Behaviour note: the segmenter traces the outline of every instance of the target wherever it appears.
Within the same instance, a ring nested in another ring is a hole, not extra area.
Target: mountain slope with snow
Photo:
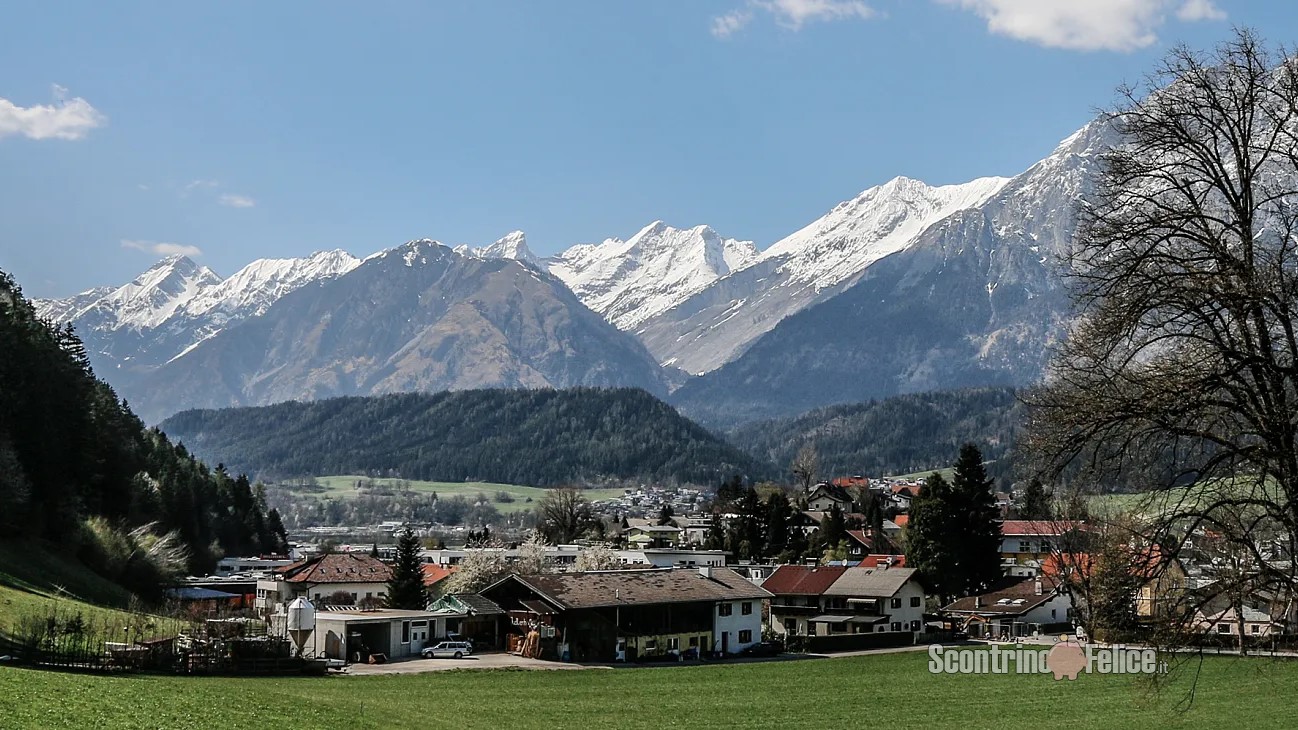
[[[599,244],[578,244],[544,262],[549,271],[567,284],[586,305],[623,330],[631,330],[648,318],[666,311],[725,275],[749,265],[759,257],[753,242],[723,238],[707,225],[681,230],[656,220],[626,241],[612,237]]]
[[[36,301],[39,314],[57,322],[72,322],[83,340],[94,368],[104,374],[121,372],[124,380],[178,357],[204,339],[239,321],[262,314],[270,305],[288,293],[315,282],[341,275],[359,264],[359,260],[343,251],[326,251],[305,258],[263,259],[250,263],[227,279],[183,256],[166,257],[124,286],[93,289],[65,299]]]
[[[801,412],[811,408],[928,390],[980,385],[1024,385],[1040,379],[1054,342],[1063,336],[1069,315],[1069,299],[1056,269],[1077,228],[1076,206],[1090,185],[1101,150],[1111,141],[1111,130],[1095,122],[1061,142],[1052,154],[1011,180],[976,207],[963,209],[925,228],[913,243],[873,264],[847,289],[778,323],[735,360],[684,385],[671,399],[688,415],[705,423],[734,422]]]
[[[460,254],[432,240],[419,240],[369,257],[351,271],[282,296],[262,313],[221,331],[125,391],[144,419],[159,419],[185,408],[254,405],[337,396],[497,387],[530,388],[585,386],[636,386],[658,394],[665,394],[664,374],[640,343],[587,308],[558,280],[537,268],[514,260]]]
[[[659,315],[642,320],[634,331],[661,362],[698,374],[712,370],[741,355],[748,345],[789,316],[817,302],[826,300],[858,279],[874,262],[912,245],[927,228],[962,209],[976,207],[997,193],[1009,179],[996,177],[982,178],[964,184],[935,187],[901,176],[843,202],[821,218],[769,247],[746,266],[721,278]]]

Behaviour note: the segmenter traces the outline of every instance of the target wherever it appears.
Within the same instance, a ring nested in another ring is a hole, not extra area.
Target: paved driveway
[[[545,661],[523,657],[501,652],[477,654],[459,659],[447,658],[429,659],[417,658],[401,659],[377,665],[359,664],[351,665],[347,673],[353,675],[375,675],[419,673],[460,669],[492,669],[507,668],[545,670],[565,670],[591,668],[585,665]]]

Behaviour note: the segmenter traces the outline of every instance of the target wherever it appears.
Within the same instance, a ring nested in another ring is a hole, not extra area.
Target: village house
[[[1201,610],[1195,613],[1194,624],[1201,632],[1212,635],[1233,637],[1237,640],[1242,629],[1245,636],[1256,638],[1263,638],[1282,633],[1283,624],[1273,619],[1267,612],[1245,606],[1242,611],[1242,628],[1240,618],[1241,614],[1232,607],[1218,612],[1206,613]]]
[[[322,608],[332,596],[341,593],[348,595],[352,604],[358,604],[366,600],[377,601],[384,599],[392,573],[391,568],[383,562],[364,553],[327,553],[276,570],[270,578],[257,581],[257,608],[264,614],[280,612],[283,607],[299,596],[308,598],[317,608]]]
[[[842,513],[852,512],[853,499],[843,487],[826,482],[822,482],[815,485],[806,495],[807,503],[807,510],[815,512],[828,512],[836,505]]]
[[[923,630],[924,590],[917,580],[913,569],[880,567],[805,566],[782,565],[762,585],[774,595],[770,608],[770,626],[777,634],[801,636],[827,636],[846,634],[919,632]]]
[[[1063,584],[1048,576],[1030,576],[1026,577],[1006,576],[982,594],[962,598],[946,606],[943,611],[957,619],[959,627],[971,635],[991,638],[1028,636],[1038,632],[1049,631],[1071,623],[1072,615],[1072,600],[1062,589]]]
[[[858,561],[867,555],[902,555],[901,548],[884,534],[874,535],[871,530],[866,529],[846,530],[847,538],[848,557],[849,561]]]
[[[1081,522],[1066,520],[1006,520],[1001,523],[1001,543],[1000,548],[1002,568],[1006,575],[1028,576],[1035,575],[1052,553],[1059,550],[1064,536],[1082,526]]]
[[[514,633],[522,635],[534,630],[540,635],[544,654],[576,661],[628,661],[656,657],[676,657],[703,652],[733,654],[761,640],[762,602],[772,595],[727,568],[705,566],[694,569],[668,568],[635,569],[527,576],[511,575],[481,591],[481,595],[506,610]]]

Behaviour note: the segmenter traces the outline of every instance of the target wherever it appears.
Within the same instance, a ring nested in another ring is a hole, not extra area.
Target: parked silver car
[[[473,650],[472,645],[466,641],[444,641],[429,647],[422,648],[421,655],[424,658],[431,658],[448,657],[459,659],[472,654]]]

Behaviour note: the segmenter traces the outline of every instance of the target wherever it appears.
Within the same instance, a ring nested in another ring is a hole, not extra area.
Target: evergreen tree
[[[789,523],[793,510],[787,496],[782,491],[773,493],[766,499],[766,542],[762,555],[773,556],[781,554],[786,548],[789,541],[790,532]]]
[[[762,509],[762,504],[753,488],[748,488],[734,505],[737,516],[732,523],[729,544],[730,549],[739,559],[751,559],[759,557],[765,542]]]
[[[713,513],[708,527],[705,533],[704,542],[704,548],[707,550],[726,550],[726,532],[719,513]]]
[[[844,542],[847,538],[845,517],[838,505],[834,504],[831,508],[822,518],[819,528],[821,542],[829,549],[835,549],[840,542]]]
[[[1045,489],[1043,484],[1039,478],[1033,478],[1025,488],[1016,505],[1016,513],[1019,519],[1028,520],[1047,520],[1051,519],[1053,512],[1051,504],[1051,496]]]
[[[420,558],[421,542],[408,526],[398,537],[396,557],[387,591],[387,603],[390,608],[421,610],[427,607],[427,599],[423,582],[422,564]]]
[[[1003,575],[1000,562],[1000,515],[992,488],[993,480],[989,478],[984,467],[981,452],[973,443],[966,443],[961,448],[954,470],[951,493],[954,501],[955,514],[960,515],[957,532],[957,585],[965,595],[981,592]]]
[[[923,584],[944,603],[962,589],[957,573],[957,546],[953,537],[959,518],[953,511],[954,506],[949,483],[938,472],[934,472],[927,479],[911,506],[905,534],[907,566],[916,569]]]
[[[660,508],[657,520],[657,525],[662,526],[673,524],[674,510],[670,504],[665,504]]]

